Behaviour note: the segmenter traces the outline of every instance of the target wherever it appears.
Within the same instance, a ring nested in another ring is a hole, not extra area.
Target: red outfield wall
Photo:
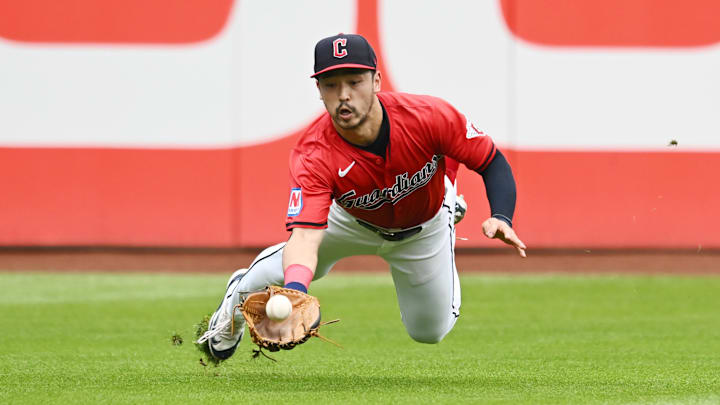
[[[295,137],[289,137],[279,141],[249,148],[220,150],[75,149],[0,148],[0,184],[4,185],[0,205],[0,245],[120,245],[143,246],[263,246],[287,238],[284,225],[287,202],[287,153]],[[720,189],[716,182],[720,167],[720,153],[644,152],[550,152],[506,151],[514,169],[518,185],[516,228],[526,243],[533,247],[607,247],[720,248],[720,217],[714,212],[720,205]],[[478,229],[488,212],[481,177],[463,168],[459,179],[460,189],[470,203],[470,213],[458,229],[458,235],[468,239],[459,246],[493,246],[480,236]]]
[[[257,247],[285,239],[284,223],[287,204],[287,156],[300,126],[318,112],[310,107],[287,128],[262,131],[309,101],[263,99],[269,85],[261,80],[242,82],[241,77],[260,77],[278,65],[285,68],[266,77],[305,77],[311,62],[287,66],[285,52],[310,48],[319,35],[336,33],[340,19],[374,43],[384,76],[384,89],[431,93],[454,100],[466,113],[479,115],[512,163],[518,184],[516,230],[530,248],[720,248],[720,190],[716,179],[720,169],[720,143],[717,139],[718,83],[716,72],[703,66],[717,66],[720,31],[717,0],[606,1],[522,0],[459,3],[430,10],[436,3],[410,8],[397,1],[337,0],[321,10],[291,1],[284,5],[297,10],[279,15],[261,3],[225,0],[173,2],[166,0],[103,1],[75,0],[61,3],[52,0],[0,1],[0,126],[0,246],[67,245]],[[459,184],[471,207],[468,216],[458,227],[459,247],[498,246],[480,236],[479,227],[489,213],[480,176],[461,168]],[[439,56],[417,64],[417,56],[432,48]],[[259,72],[251,70],[258,60],[270,61]],[[675,137],[681,142],[678,147],[662,147]],[[253,103],[265,106],[261,115],[250,109]],[[232,96],[244,92],[252,96],[238,101]],[[272,52],[253,45],[268,43]],[[419,43],[423,49],[402,53]],[[449,76],[447,60],[455,61]]]

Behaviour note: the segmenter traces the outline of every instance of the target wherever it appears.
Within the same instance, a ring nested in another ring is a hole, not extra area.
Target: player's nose
[[[350,90],[351,90],[349,86],[342,84],[341,83],[338,94],[340,101],[348,101],[350,98]]]

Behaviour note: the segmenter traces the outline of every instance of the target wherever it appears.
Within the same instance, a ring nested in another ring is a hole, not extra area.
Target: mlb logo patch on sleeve
[[[468,139],[472,139],[477,137],[486,136],[484,132],[479,130],[472,122],[468,120],[466,124],[466,138]]]
[[[287,217],[293,217],[299,215],[302,209],[302,195],[301,188],[292,188],[291,191],[290,196]]]

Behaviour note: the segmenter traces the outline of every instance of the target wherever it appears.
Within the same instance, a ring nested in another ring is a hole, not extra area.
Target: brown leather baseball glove
[[[274,352],[281,350],[279,349],[290,350],[314,336],[335,343],[317,334],[319,327],[325,324],[337,322],[337,320],[321,323],[320,305],[317,298],[299,291],[275,286],[268,286],[264,291],[253,293],[247,296],[242,305],[241,311],[247,323],[253,342],[261,348]],[[292,312],[285,320],[277,322],[270,320],[267,316],[265,310],[266,302],[275,294],[281,294],[286,296],[292,304]]]

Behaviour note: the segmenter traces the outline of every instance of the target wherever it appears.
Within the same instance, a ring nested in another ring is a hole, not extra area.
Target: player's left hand
[[[487,237],[492,239],[494,238],[499,239],[505,243],[514,247],[515,247],[521,257],[526,258],[526,246],[517,236],[513,229],[505,222],[493,217],[491,217],[484,221],[482,225],[483,232]]]

